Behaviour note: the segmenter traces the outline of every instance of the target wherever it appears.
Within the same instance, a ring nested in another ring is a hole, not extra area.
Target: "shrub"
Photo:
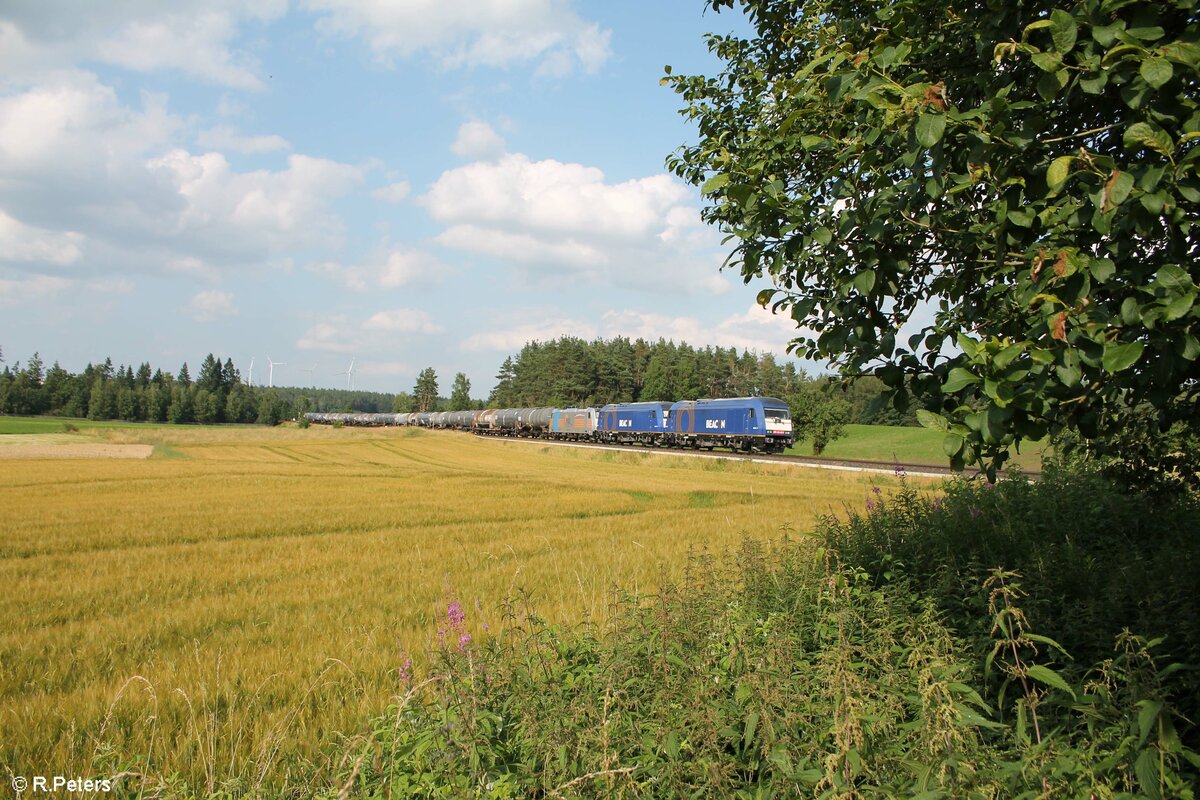
[[[785,541],[771,548],[748,543],[729,561],[695,555],[681,584],[652,597],[615,596],[608,622],[564,628],[545,623],[521,600],[507,604],[508,628],[480,645],[453,633],[463,613],[453,605],[433,669],[421,680],[402,672],[410,687],[349,757],[337,796],[500,797],[927,797],[1103,796],[1190,797],[1196,757],[1173,734],[1177,716],[1166,701],[1154,643],[1125,635],[1118,651],[1077,681],[1038,661],[1048,648],[1021,614],[1022,591],[1015,575],[1000,572],[974,593],[991,602],[993,652],[986,675],[973,647],[956,636],[937,607],[899,578],[883,583],[810,544]]]

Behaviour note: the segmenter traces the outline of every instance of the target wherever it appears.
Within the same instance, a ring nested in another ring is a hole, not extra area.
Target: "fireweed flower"
[[[402,666],[400,667],[399,674],[400,680],[407,685],[412,679],[411,658],[406,658]]]
[[[874,511],[877,507],[877,503],[869,498],[866,502],[866,507],[868,511]]]
[[[879,487],[875,486],[876,487],[872,487],[872,492],[877,496],[881,494],[881,491]]]

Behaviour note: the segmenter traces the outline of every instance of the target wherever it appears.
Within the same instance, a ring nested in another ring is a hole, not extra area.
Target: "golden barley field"
[[[451,599],[462,601],[474,637],[492,636],[502,623],[501,601],[525,591],[540,614],[555,621],[602,617],[613,585],[648,593],[683,566],[688,549],[722,550],[746,537],[765,539],[810,529],[817,516],[862,504],[872,485],[893,486],[892,476],[588,450],[479,439],[460,433],[417,430],[162,428],[81,431],[78,441],[155,445],[150,459],[0,459],[0,771],[13,774],[109,775],[124,771],[176,779],[209,794],[224,787],[253,792],[306,779],[319,781],[369,719],[382,713],[398,691],[398,669],[409,656],[420,669]]]

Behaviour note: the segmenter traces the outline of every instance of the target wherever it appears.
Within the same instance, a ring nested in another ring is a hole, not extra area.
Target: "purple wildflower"
[[[906,472],[904,467],[898,464],[894,468],[895,475],[900,478],[906,478]]]
[[[465,615],[461,603],[457,601],[452,601],[448,606],[447,613],[449,621],[452,627],[456,628],[465,623]]]
[[[876,487],[872,487],[872,492],[877,496],[881,494],[881,491],[879,487],[875,486]]]
[[[412,679],[411,658],[406,658],[399,671],[400,680],[407,685]]]
[[[870,499],[866,500],[866,507],[869,512],[872,512],[876,510],[877,506],[876,502]]]
[[[467,633],[463,633],[459,638],[458,646],[459,652],[469,646],[470,642],[472,641],[472,637]]]

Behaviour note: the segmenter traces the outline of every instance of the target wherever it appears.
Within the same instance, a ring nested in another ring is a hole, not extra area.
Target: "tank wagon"
[[[742,452],[780,453],[793,443],[793,428],[787,403],[772,397],[687,400],[674,403],[652,402],[609,404],[599,408],[517,408],[448,412],[421,412],[401,414],[337,414],[318,412],[305,414],[310,423],[361,426],[392,425],[457,429],[486,435],[580,441],[710,450],[720,447]]]

